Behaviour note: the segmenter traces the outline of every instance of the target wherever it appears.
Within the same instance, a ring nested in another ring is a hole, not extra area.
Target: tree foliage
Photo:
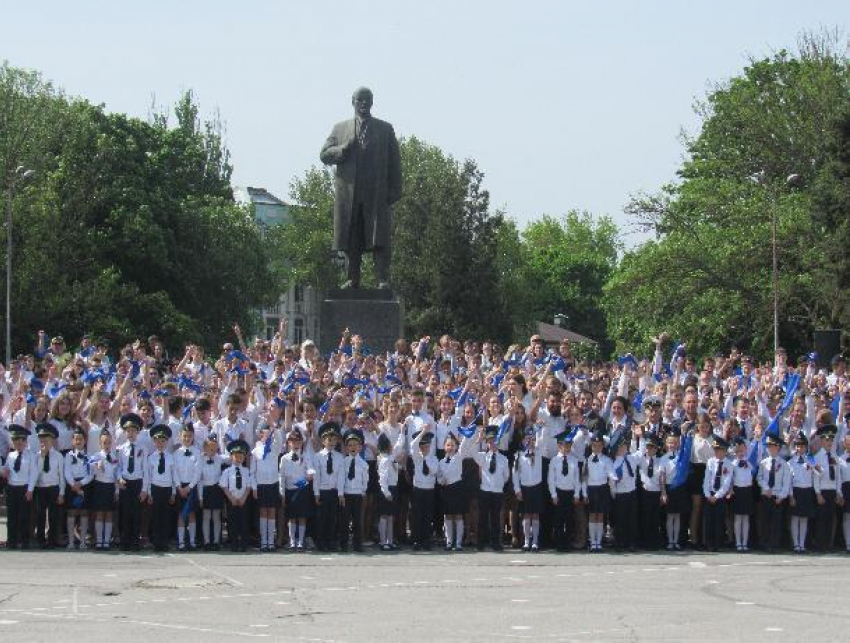
[[[660,194],[636,197],[628,208],[657,238],[626,255],[606,287],[605,309],[608,313],[610,335],[618,339],[621,350],[645,348],[650,336],[665,328],[692,341],[693,348],[701,353],[739,344],[765,355],[772,348],[773,326],[772,259],[771,227],[774,213],[778,222],[780,326],[781,341],[790,351],[808,348],[813,328],[848,326],[850,311],[847,244],[848,236],[847,128],[850,70],[846,57],[830,38],[807,36],[797,56],[782,51],[764,59],[752,60],[739,77],[717,87],[696,107],[704,122],[697,137],[686,141],[688,155],[675,184],[665,186]]]
[[[110,112],[80,99],[67,100],[36,74],[4,66],[0,70],[0,118],[19,131],[20,105],[26,106],[24,113],[40,115],[21,153],[14,159],[8,151],[23,148],[0,140],[3,168],[23,164],[35,170],[35,180],[18,190],[14,201],[13,310],[14,343],[18,349],[31,348],[36,329],[67,333],[72,338],[88,331],[118,342],[155,332],[169,342],[192,341],[212,346],[237,322],[251,328],[254,307],[268,301],[272,290],[267,253],[251,210],[233,204],[229,160],[216,120],[202,123],[190,92],[182,96],[175,109],[176,123],[171,127],[167,114],[158,114],[149,122]]]

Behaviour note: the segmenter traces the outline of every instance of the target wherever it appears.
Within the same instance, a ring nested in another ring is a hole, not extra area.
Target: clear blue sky
[[[671,179],[682,158],[681,129],[694,133],[698,124],[691,107],[710,85],[739,73],[750,55],[762,56],[782,48],[794,49],[801,30],[848,26],[850,3],[839,1],[796,0],[604,2],[459,0],[341,2],[184,0],[4,2],[0,13],[0,57],[15,66],[35,68],[69,92],[114,110],[146,117],[152,104],[170,106],[184,89],[193,89],[206,115],[218,109],[225,122],[238,185],[263,186],[286,199],[292,178],[318,162],[318,152],[333,123],[349,116],[351,90],[364,83],[375,91],[374,114],[392,122],[399,134],[419,136],[458,158],[473,157],[484,172],[493,206],[503,208],[521,224],[545,213],[558,215],[574,208],[612,216],[619,224],[629,225],[622,208],[632,193],[655,190]],[[632,234],[624,239],[629,246],[639,238]]]

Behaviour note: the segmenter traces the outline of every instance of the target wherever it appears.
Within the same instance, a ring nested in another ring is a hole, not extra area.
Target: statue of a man
[[[354,118],[336,124],[321,150],[320,159],[325,164],[335,166],[334,250],[345,254],[348,261],[348,275],[343,288],[360,288],[362,253],[374,251],[376,272],[380,288],[389,289],[391,249],[391,206],[400,199],[402,182],[399,146],[392,125],[371,116],[373,96],[369,88],[361,87],[353,93]]]

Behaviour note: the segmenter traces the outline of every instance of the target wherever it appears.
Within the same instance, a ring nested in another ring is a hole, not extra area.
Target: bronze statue
[[[362,253],[373,252],[379,288],[389,289],[391,250],[391,206],[400,199],[402,182],[399,146],[392,125],[371,116],[373,94],[368,88],[362,87],[353,92],[352,103],[355,113],[354,118],[336,124],[322,147],[320,158],[325,165],[335,165],[334,250],[345,255],[347,259],[347,279],[342,288],[360,288]]]

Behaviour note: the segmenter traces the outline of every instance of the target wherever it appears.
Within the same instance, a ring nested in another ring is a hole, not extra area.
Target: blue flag
[[[683,485],[687,480],[689,470],[691,449],[692,450],[693,436],[690,434],[683,436],[677,456],[673,476],[667,484],[667,488],[677,488]]]

